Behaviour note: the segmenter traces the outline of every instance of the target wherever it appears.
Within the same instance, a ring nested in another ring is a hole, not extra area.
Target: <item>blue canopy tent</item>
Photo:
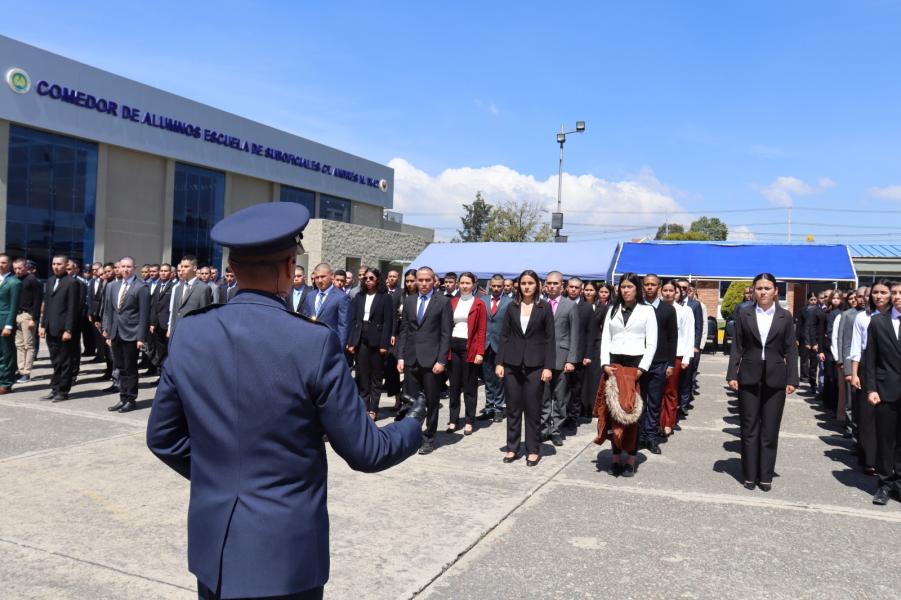
[[[772,273],[781,281],[809,282],[856,281],[857,275],[847,247],[842,245],[792,244],[765,244],[718,242],[671,242],[656,241],[641,243],[624,242],[618,246],[610,268],[611,279],[615,279],[628,272],[643,274],[654,273],[664,277],[689,277],[693,279],[722,280],[749,279],[762,272]]]
[[[562,271],[566,276],[577,276],[587,279],[605,280],[617,241],[593,241],[587,242],[552,243],[526,242],[432,243],[410,263],[412,267],[430,266],[439,276],[449,272],[472,271],[479,279],[490,278],[495,272],[513,279],[526,269],[533,269],[541,277],[554,270]]]

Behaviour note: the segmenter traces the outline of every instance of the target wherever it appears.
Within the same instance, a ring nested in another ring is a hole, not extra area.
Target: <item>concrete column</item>
[[[165,182],[163,196],[163,213],[162,246],[162,258],[163,262],[172,263],[173,224],[174,214],[174,198],[175,170],[176,164],[174,160],[168,159],[166,162]],[[181,259],[179,257],[174,259],[175,260]]]
[[[271,202],[280,202],[280,195],[281,185],[276,182],[272,182],[272,187]]]
[[[0,120],[0,221],[3,225],[0,229],[0,248],[5,249],[5,241],[7,209],[7,188],[9,149],[9,135],[10,129],[8,121]]]
[[[106,252],[108,192],[109,156],[109,149],[107,144],[99,143],[98,148],[98,153],[94,225],[95,231],[93,261],[107,262]]]

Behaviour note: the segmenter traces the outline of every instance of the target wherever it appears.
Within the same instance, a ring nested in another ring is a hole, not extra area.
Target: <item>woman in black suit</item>
[[[585,374],[581,392],[581,401],[584,415],[590,420],[601,378],[602,372],[600,357],[600,344],[604,323],[609,307],[610,290],[609,285],[591,281],[585,283],[583,290],[583,300],[592,306],[592,312],[591,316],[584,325],[582,341],[583,345],[583,363]],[[599,299],[603,292],[604,300]]]
[[[528,466],[536,466],[539,461],[539,440],[540,414],[543,388],[542,384],[550,380],[556,357],[555,331],[554,318],[549,304],[538,297],[539,279],[534,271],[526,270],[519,277],[519,298],[513,301],[505,313],[496,360],[496,375],[504,381],[507,422],[507,452],[503,460],[507,464],[518,459],[523,412],[525,415],[525,439]]]
[[[356,356],[356,381],[360,394],[366,403],[369,416],[375,421],[378,414],[379,399],[386,358],[394,330],[394,304],[383,283],[378,269],[368,269],[365,275],[361,292],[354,297],[351,312],[353,320],[347,350]]]
[[[735,332],[727,375],[729,387],[739,392],[741,435],[741,460],[745,487],[752,490],[756,485],[766,492],[770,491],[775,469],[779,431],[786,395],[793,394],[799,382],[798,363],[798,347],[794,323],[790,313],[778,305],[776,279],[772,274],[762,273],[754,279],[752,286],[756,303],[741,309],[735,319]]]

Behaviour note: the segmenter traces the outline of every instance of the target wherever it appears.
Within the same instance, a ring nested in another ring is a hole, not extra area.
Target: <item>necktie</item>
[[[121,311],[124,307],[126,295],[128,290],[128,285],[127,281],[123,283],[120,292],[117,306],[117,310]]]
[[[496,314],[498,302],[497,298],[492,298],[491,316],[492,315],[493,316]]]
[[[550,302],[552,310],[552,314],[556,314],[558,299],[551,299]]]
[[[317,298],[315,309],[315,314],[318,318],[323,303],[326,295],[325,292],[320,291]]]
[[[899,323],[897,335],[899,343],[900,341],[901,343],[901,315],[899,315],[897,319]]]
[[[417,312],[417,317],[418,323],[422,323],[424,316],[426,301],[428,297],[424,295],[420,295],[420,301]]]

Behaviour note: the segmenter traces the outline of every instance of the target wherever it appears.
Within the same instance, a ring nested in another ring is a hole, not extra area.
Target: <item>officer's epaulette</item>
[[[193,309],[185,314],[182,318],[195,315],[202,314],[211,310],[225,306],[225,303],[211,303],[211,304],[201,307]]]
[[[291,311],[286,311],[291,314],[303,320],[316,325],[323,326],[327,326],[326,324],[314,318],[298,313]]]

